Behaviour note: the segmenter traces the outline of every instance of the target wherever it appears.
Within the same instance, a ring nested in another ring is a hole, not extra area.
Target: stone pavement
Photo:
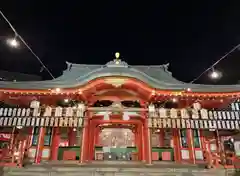
[[[4,172],[1,176],[217,176],[233,176],[233,171],[229,170],[222,169],[207,169],[201,168],[197,165],[193,165],[181,164],[182,165],[161,163],[148,166],[141,164],[117,164],[119,165],[108,163],[94,163],[85,165],[73,164],[66,164],[54,163],[56,164],[49,163],[38,165],[31,165],[24,168],[3,168]]]

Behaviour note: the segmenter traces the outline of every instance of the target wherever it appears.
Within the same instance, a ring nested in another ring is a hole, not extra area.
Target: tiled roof
[[[62,88],[69,88],[78,86],[86,84],[90,81],[98,78],[110,76],[120,76],[125,77],[134,78],[143,82],[154,88],[158,89],[171,90],[182,90],[187,88],[191,88],[194,92],[233,92],[240,91],[240,85],[209,85],[191,84],[182,82],[174,78],[168,70],[168,64],[155,66],[133,66],[129,65],[125,62],[120,60],[114,60],[104,65],[93,65],[75,64],[67,62],[68,67],[61,76],[57,78],[52,80],[42,81],[20,82],[10,82],[0,81],[0,88],[8,89],[39,89]]]

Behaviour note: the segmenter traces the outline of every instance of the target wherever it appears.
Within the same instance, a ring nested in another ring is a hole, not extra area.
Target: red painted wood
[[[56,127],[54,128],[53,129],[52,143],[51,146],[51,160],[57,160],[58,158],[58,150],[60,142],[60,132],[58,127]]]
[[[181,152],[180,148],[179,144],[180,145],[178,129],[172,129],[173,131],[173,136],[174,150],[174,158],[175,162],[180,162],[181,158],[181,153],[179,152]]]
[[[41,127],[39,131],[38,141],[36,150],[35,159],[35,163],[38,164],[41,162],[42,154],[44,146],[44,141],[45,131],[46,131],[44,127]]]
[[[85,120],[84,118],[84,124],[82,138],[81,148],[80,159],[80,163],[85,163],[87,159],[88,153],[88,147],[89,131],[89,126],[88,122],[90,120],[86,118]],[[88,118],[88,115],[87,116]]]
[[[69,146],[73,146],[76,145],[76,131],[72,130],[75,128],[68,128],[69,131],[68,132]]]
[[[191,129],[187,129],[187,140],[189,153],[190,159],[191,162],[195,163],[195,156],[193,148],[194,148],[193,145],[192,138],[193,140],[192,131]]]
[[[159,152],[152,152],[152,160],[154,161],[158,161],[159,159]]]
[[[74,151],[64,151],[63,154],[63,160],[76,160],[76,152]]]

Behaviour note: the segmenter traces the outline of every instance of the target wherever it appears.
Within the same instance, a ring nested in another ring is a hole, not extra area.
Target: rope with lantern
[[[55,79],[55,78],[48,68],[45,65],[42,61],[38,56],[31,48],[27,43],[17,31],[10,22],[1,10],[0,9],[0,14],[7,23],[14,33],[14,38],[12,39],[7,39],[7,44],[12,47],[17,48],[19,45],[19,41],[16,39],[19,39],[28,49],[32,54],[38,61],[41,65],[41,70],[44,69],[46,70],[53,79]]]
[[[202,75],[211,70],[210,74],[209,72],[209,77],[213,79],[218,79],[222,77],[222,73],[216,70],[214,67],[220,62],[236,50],[240,47],[240,44],[239,44],[233,48],[227,53],[219,59],[213,64],[205,70],[197,77],[190,82],[191,83],[193,83],[199,79]]]

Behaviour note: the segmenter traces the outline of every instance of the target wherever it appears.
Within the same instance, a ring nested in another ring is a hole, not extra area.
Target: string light
[[[12,47],[14,48],[18,48],[19,46],[19,41],[15,38],[18,38],[16,36],[12,39],[7,39],[7,44]]]
[[[221,61],[229,56],[229,55],[240,47],[240,44],[237,45],[228,52],[213,64],[205,70],[197,77],[190,82],[191,83],[193,83],[198,80],[201,76],[207,72],[212,69],[213,71],[214,69],[214,67]],[[212,72],[213,76],[217,76],[219,78],[217,73],[213,72],[213,74]],[[222,73],[220,76],[221,78]],[[220,72],[219,73],[220,75]]]
[[[69,99],[64,99],[64,102],[67,103],[69,102]]]
[[[174,102],[177,102],[177,100],[178,99],[174,98],[173,97],[172,102],[176,103]]]
[[[209,75],[210,78],[213,79],[220,79],[221,75],[221,73],[220,72],[213,69],[211,73]]]
[[[62,90],[60,88],[56,88],[55,90],[56,92],[60,92]]]
[[[38,61],[42,66],[42,68],[46,70],[53,79],[55,79],[55,78],[48,68],[45,65],[42,61],[30,47],[26,42],[16,30],[7,18],[0,9],[0,13],[1,15],[8,24],[14,33],[15,34],[15,38],[11,40],[7,40],[9,41],[7,42],[10,46],[15,47],[15,48],[19,46],[19,43],[16,38],[18,37],[20,40],[28,49]]]

